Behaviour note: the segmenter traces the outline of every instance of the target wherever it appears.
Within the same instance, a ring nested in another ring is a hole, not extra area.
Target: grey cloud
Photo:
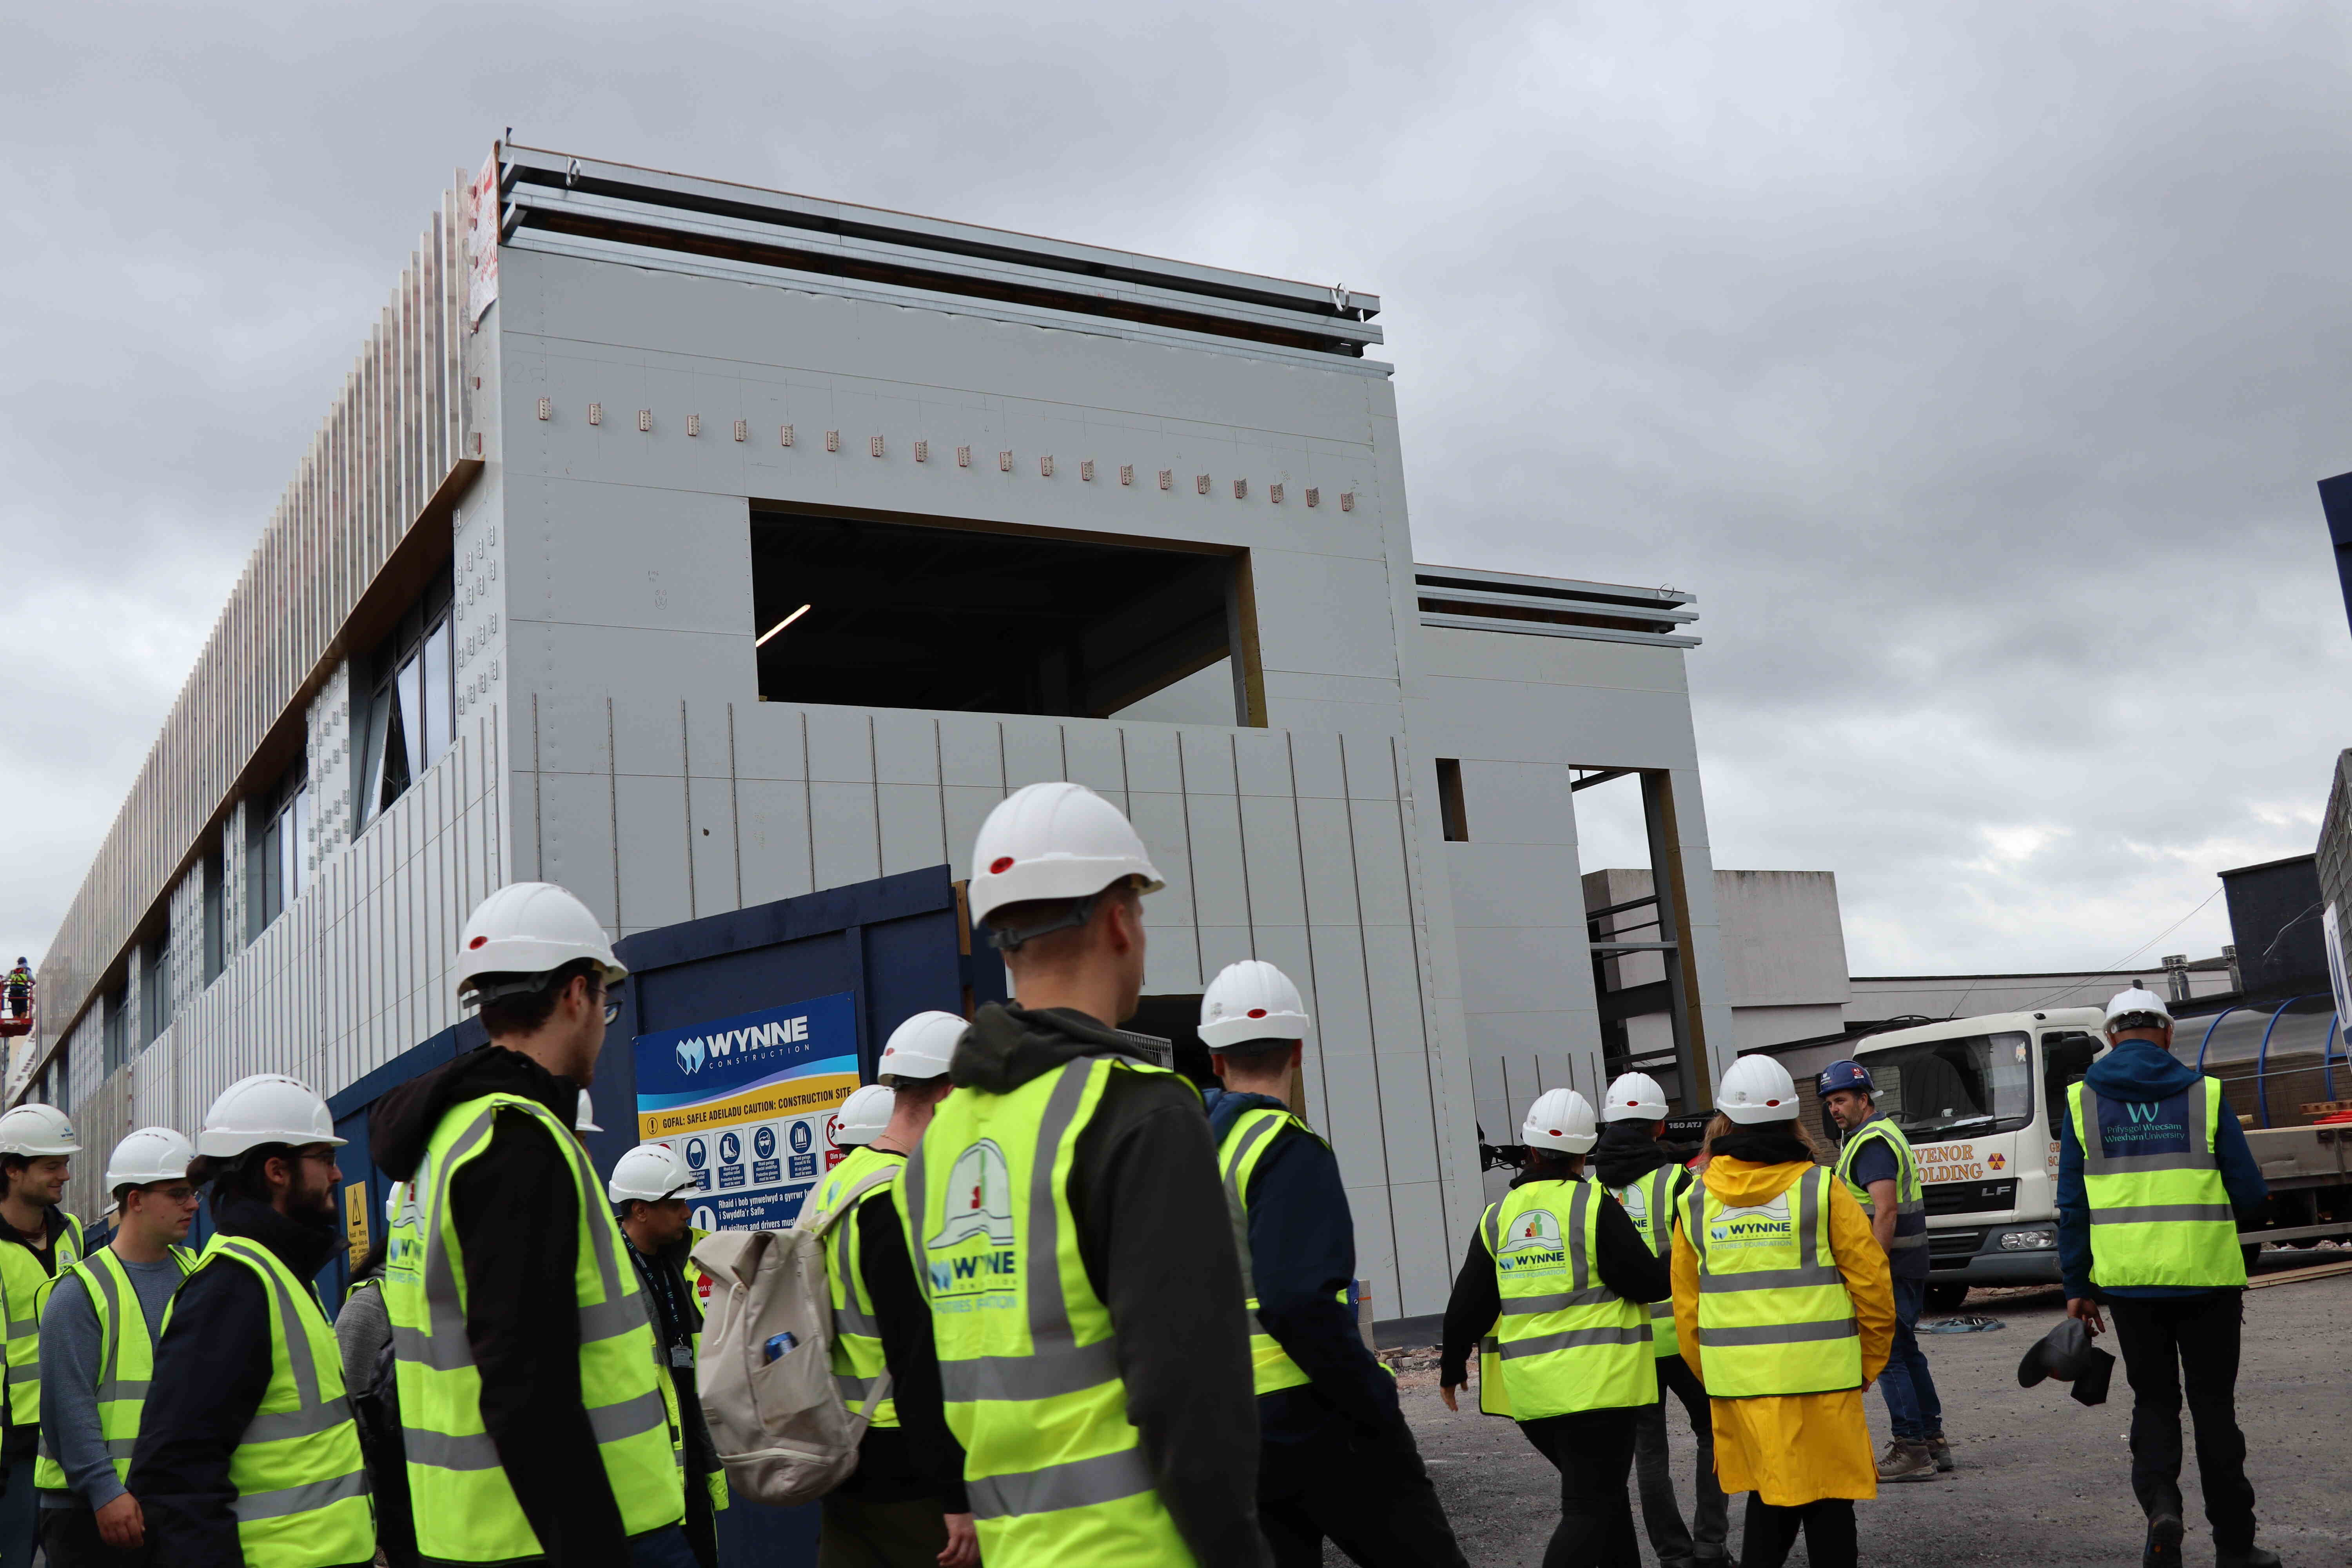
[[[2310,483],[2352,463],[2352,110],[2340,87],[2348,22],[2331,5],[1669,10],[1641,5],[1090,7],[315,10],[78,7],[10,23],[0,345],[16,374],[0,391],[0,563],[16,595],[0,641],[21,746],[0,752],[0,804],[16,839],[0,949],[37,952],[451,165],[478,163],[495,132],[631,161],[1377,289],[1387,297],[1416,533],[1423,558],[1693,588],[1704,615],[1691,668],[1717,863],[1837,869],[1856,970],[2060,966],[2112,960],[2205,897],[2216,867],[2308,848],[2331,755],[2347,734],[2352,656]],[[2166,952],[2224,941],[2218,902],[2166,941]]]

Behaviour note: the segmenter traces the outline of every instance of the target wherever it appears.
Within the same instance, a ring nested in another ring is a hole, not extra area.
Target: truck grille
[[[1980,1249],[1986,1232],[1975,1229],[1930,1231],[1928,1247],[1931,1268],[1962,1268]]]
[[[1977,1183],[1947,1183],[1926,1185],[1924,1192],[1926,1213],[1932,1215],[2014,1209],[2018,1183],[2013,1179]]]

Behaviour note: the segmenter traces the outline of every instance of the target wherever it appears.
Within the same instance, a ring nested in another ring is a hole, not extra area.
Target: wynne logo
[[[1558,1218],[1548,1210],[1533,1209],[1524,1213],[1512,1220],[1510,1233],[1505,1237],[1502,1251],[1507,1254],[1530,1248],[1557,1249],[1562,1246],[1562,1232]]]
[[[1788,1196],[1786,1191],[1763,1205],[1743,1207],[1727,1207],[1708,1221],[1707,1231],[1709,1241],[1734,1244],[1769,1244],[1787,1238],[1792,1232]]]
[[[689,1075],[698,1072],[706,1061],[707,1050],[704,1038],[693,1037],[679,1042],[676,1048],[676,1056],[680,1070]]]
[[[924,1243],[929,1250],[944,1250],[980,1235],[1000,1247],[1011,1247],[1014,1238],[1009,1170],[1005,1157],[993,1140],[983,1139],[962,1151],[952,1163],[947,1184],[947,1194],[940,1228]]]

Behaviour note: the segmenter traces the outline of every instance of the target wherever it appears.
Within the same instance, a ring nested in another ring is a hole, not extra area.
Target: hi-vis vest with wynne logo
[[[2220,1116],[2226,1113],[2218,1080],[2202,1076],[2183,1092],[2155,1102],[2105,1099],[2081,1080],[2068,1089],[2073,1127],[2083,1153],[2085,1198],[2090,1210],[2093,1283],[2107,1287],[2238,1288],[2247,1280],[2235,1217],[2215,1154]]]
[[[1897,1161],[1895,1226],[1888,1251],[1926,1247],[1927,1241],[1924,1192],[1916,1156],[1906,1134],[1884,1113],[1877,1114],[1848,1135],[1835,1164],[1836,1174],[1868,1218],[1875,1215],[1875,1205],[1868,1191],[1852,1178],[1851,1171],[1860,1152],[1874,1140],[1885,1143]]]
[[[1598,1230],[1605,1188],[1581,1180],[1525,1182],[1487,1210],[1481,1226],[1496,1271],[1500,1307],[1494,1332],[1485,1341],[1480,1391],[1481,1411],[1525,1421],[1585,1410],[1647,1405],[1657,1397],[1648,1305],[1626,1300],[1601,1284],[1598,1268]]]
[[[831,1355],[836,1385],[851,1415],[858,1415],[887,1373],[880,1326],[865,1289],[858,1214],[871,1201],[890,1202],[895,1175],[852,1199],[852,1207],[835,1220],[827,1237],[825,1255],[834,1330]],[[829,1214],[857,1184],[881,1171],[899,1172],[906,1157],[868,1146],[856,1147],[827,1173],[803,1208],[807,1215]],[[869,1416],[870,1427],[899,1426],[895,1405],[886,1388]]]
[[[657,1352],[647,1304],[601,1184],[569,1124],[527,1096],[490,1093],[446,1109],[428,1142],[391,1230],[383,1290],[392,1331],[400,1410],[419,1551],[427,1558],[454,1563],[494,1563],[541,1556],[541,1547],[517,1500],[480,1415],[481,1385],[467,1330],[467,1279],[459,1259],[451,1194],[458,1172],[488,1146],[501,1114],[529,1116],[543,1124],[566,1161],[578,1200],[574,1279],[582,1397],[625,1531],[632,1537],[681,1521],[686,1508],[671,1380]]]
[[[250,1237],[214,1235],[195,1268],[243,1267],[257,1275],[269,1306],[269,1376],[262,1396],[231,1454],[228,1468],[240,1553],[247,1568],[335,1568],[373,1561],[377,1542],[373,1497],[342,1373],[338,1343],[313,1285],[299,1279],[273,1251]],[[167,1335],[177,1295],[163,1319]],[[134,1299],[124,1305],[134,1315],[139,1310]]]
[[[39,1297],[42,1312],[56,1285],[69,1275],[79,1274],[100,1331],[100,1345],[95,1384],[100,1435],[119,1483],[127,1479],[153,1368],[153,1340],[136,1289],[114,1250],[105,1246],[46,1284]],[[36,1489],[63,1492],[71,1485],[54,1449],[51,1431],[42,1427],[34,1478]],[[184,1279],[195,1268],[198,1255],[184,1247],[171,1247],[167,1254]]]
[[[1730,1398],[1795,1394],[1858,1388],[1863,1381],[1858,1323],[1831,1244],[1830,1214],[1835,1178],[1829,1168],[1808,1167],[1793,1184],[1760,1205],[1728,1206],[1703,1181],[1695,1183],[1684,1203],[1683,1226],[1698,1264],[1697,1333],[1703,1378],[1710,1397]]]
[[[1631,1184],[1609,1190],[1632,1218],[1655,1257],[1669,1258],[1675,1221],[1675,1204],[1691,1175],[1683,1166],[1670,1163]],[[1679,1353],[1671,1297],[1649,1305],[1654,1355],[1660,1358]]]
[[[38,1315],[48,1280],[83,1258],[84,1230],[79,1219],[59,1209],[64,1226],[52,1243],[54,1253],[50,1268],[45,1269],[37,1254],[16,1240],[0,1242],[0,1312],[5,1312],[5,1381],[8,1423],[21,1426],[37,1426],[39,1415]]]
[[[983,1560],[993,1568],[1081,1563],[1090,1568],[1159,1568],[1194,1561],[1155,1489],[1127,1409],[1109,1314],[1087,1277],[1067,1193],[1076,1146],[1115,1074],[1164,1071],[1122,1057],[1100,1056],[1073,1059],[1000,1096],[963,1087],[942,1102],[897,1188],[918,1278],[933,1314],[947,1420],[966,1451],[965,1478]]]

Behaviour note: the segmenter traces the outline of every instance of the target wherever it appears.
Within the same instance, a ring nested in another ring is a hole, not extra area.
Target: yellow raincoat
[[[1823,1499],[1873,1499],[1876,1493],[1875,1468],[1863,1402],[1862,1388],[1816,1394],[1711,1400],[1717,1477],[1724,1492],[1757,1491],[1770,1506],[1791,1507]],[[1888,1261],[1860,1208],[1841,1184],[1830,1186],[1831,1247],[1854,1304],[1865,1386],[1879,1376],[1889,1355],[1895,1319]],[[1761,1205],[1785,1190],[1813,1166],[1796,1163],[1765,1165],[1718,1155],[1708,1163],[1702,1180],[1729,1205]],[[1682,1356],[1704,1382],[1696,1324],[1698,1278],[1696,1258],[1679,1226],[1675,1232],[1672,1266],[1675,1316]]]

